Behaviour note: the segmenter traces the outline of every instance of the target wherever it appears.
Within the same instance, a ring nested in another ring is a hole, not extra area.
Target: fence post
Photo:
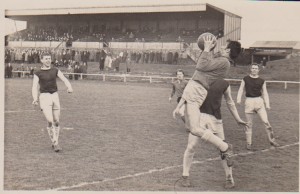
[[[152,83],[152,77],[150,75],[150,83]]]
[[[287,82],[284,82],[284,88],[286,91],[287,87]]]
[[[124,82],[126,82],[126,74],[124,74]]]
[[[82,81],[83,77],[83,73],[80,74],[80,78]]]
[[[103,81],[105,81],[105,74],[103,74]]]

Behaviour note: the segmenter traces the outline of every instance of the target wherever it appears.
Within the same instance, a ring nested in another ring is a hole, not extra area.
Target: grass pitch
[[[61,123],[60,144],[63,148],[62,152],[56,153],[51,149],[51,144],[46,129],[46,121],[41,111],[31,105],[31,79],[14,79],[5,80],[4,179],[4,190],[41,190],[112,191],[173,191],[175,186],[175,191],[226,191],[223,187],[225,176],[220,164],[218,151],[209,144],[201,143],[195,156],[194,160],[199,162],[192,166],[190,174],[193,186],[189,188],[183,188],[178,184],[174,185],[175,181],[182,175],[182,158],[187,142],[187,134],[181,121],[172,120],[172,112],[176,105],[175,99],[172,103],[168,103],[168,98],[172,87],[168,84],[105,82],[97,80],[83,80],[71,82],[74,89],[74,94],[67,94],[63,82],[58,82],[62,110],[61,115]],[[268,88],[272,108],[269,112],[269,119],[274,128],[278,141],[283,146],[276,149],[270,149],[264,127],[256,116],[254,125],[253,144],[255,151],[247,152],[245,146],[245,136],[243,131],[239,129],[223,102],[222,110],[226,139],[234,145],[235,159],[234,175],[236,187],[229,191],[292,192],[299,191],[299,89],[291,89],[286,91],[281,88]],[[244,119],[243,107],[238,107],[240,114]],[[236,98],[237,87],[233,87],[233,97]]]

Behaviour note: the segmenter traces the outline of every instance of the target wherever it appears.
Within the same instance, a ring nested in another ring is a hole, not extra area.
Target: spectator
[[[8,63],[7,70],[7,76],[8,78],[12,78],[12,72],[13,68],[10,63]]]
[[[107,71],[111,69],[112,65],[112,61],[111,54],[112,53],[108,52],[107,56],[106,56],[104,65],[106,70],[107,70]]]
[[[106,52],[103,48],[100,52],[100,63],[99,61],[100,68],[99,66],[101,72],[102,70],[103,72],[105,60],[106,56]]]
[[[178,59],[179,55],[178,52],[175,52],[173,58],[173,64],[177,64],[178,63]]]
[[[117,72],[119,72],[119,68],[121,61],[121,56],[120,55],[118,56],[117,57],[114,61],[114,65],[116,73]]]
[[[81,73],[86,74],[87,74],[87,65],[84,61],[80,69]],[[83,75],[83,79],[86,79],[87,75]]]
[[[32,67],[30,67],[30,77],[34,78],[33,77],[34,73],[34,68]]]
[[[263,69],[266,67],[267,61],[266,57],[263,57],[263,60],[261,62]]]
[[[77,74],[82,72],[80,70],[80,69],[78,65],[78,63],[76,63],[74,69],[74,74],[75,72],[74,76],[74,80],[78,80],[79,75]]]

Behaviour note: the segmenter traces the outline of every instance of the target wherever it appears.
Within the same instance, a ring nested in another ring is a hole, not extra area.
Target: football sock
[[[56,146],[58,143],[59,134],[60,130],[60,126],[56,126],[58,127],[54,127],[54,139]]]
[[[274,135],[273,129],[271,127],[267,127],[266,130],[268,137],[269,141],[272,142],[275,140]]]
[[[54,139],[54,127],[47,127],[48,134],[52,143],[53,144],[55,140]]]
[[[232,179],[232,167],[228,167],[227,162],[226,160],[221,160],[221,163],[225,172],[226,178],[227,180],[230,176]]]
[[[246,140],[247,144],[250,144],[251,146],[252,142],[252,132],[248,131],[245,132],[246,136]]]

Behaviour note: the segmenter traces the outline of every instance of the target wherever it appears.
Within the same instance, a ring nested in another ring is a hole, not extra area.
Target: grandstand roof
[[[256,41],[252,46],[251,44],[250,48],[285,48],[300,49],[300,41]]]
[[[237,15],[224,10],[220,8],[214,6],[210,4],[202,3],[196,4],[177,4],[155,5],[132,5],[128,6],[124,5],[120,6],[105,6],[85,7],[57,8],[35,9],[13,10],[6,10],[4,14],[8,17],[21,16],[48,15],[55,15],[76,14],[88,14],[111,13],[144,13],[167,12],[189,12],[202,11],[206,11],[206,7],[209,6],[221,12],[235,16],[241,17]]]

